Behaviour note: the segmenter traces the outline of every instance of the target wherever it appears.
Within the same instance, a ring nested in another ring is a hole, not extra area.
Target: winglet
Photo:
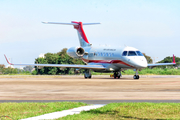
[[[177,63],[175,61],[175,57],[173,53],[173,63]]]
[[[13,64],[9,62],[5,54],[4,55],[8,64],[13,65]]]

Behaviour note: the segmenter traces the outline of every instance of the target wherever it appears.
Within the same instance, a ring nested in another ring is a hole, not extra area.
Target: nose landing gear
[[[139,79],[139,75],[134,75],[133,78],[135,79]]]
[[[139,79],[138,70],[136,68],[136,74],[132,77],[135,79]]]

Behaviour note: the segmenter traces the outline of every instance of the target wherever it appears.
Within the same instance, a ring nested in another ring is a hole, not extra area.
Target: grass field
[[[57,119],[59,120],[164,120],[168,119],[172,120],[173,119],[180,120],[180,103],[112,103],[100,108],[88,111],[84,111],[79,114],[73,115],[69,115],[65,117]]]
[[[143,69],[140,71],[137,72],[141,75],[180,75],[180,68],[176,69],[172,68],[164,68],[166,69],[158,68],[149,69],[151,68],[147,68]],[[33,74],[29,73],[22,73],[20,74],[4,74],[0,75],[0,77],[5,76],[13,76],[11,75],[15,76],[17,75],[20,76],[30,76]],[[124,71],[123,70],[122,75],[134,75],[135,73],[136,72],[131,69],[129,69]],[[109,75],[114,73],[106,73],[92,72],[92,75]],[[57,77],[61,75],[49,75],[50,76],[52,76]],[[43,75],[44,76],[48,76],[48,75]],[[34,76],[38,76],[38,75],[36,75]],[[39,75],[39,77],[40,76],[42,75]],[[72,75],[74,75],[73,73]]]
[[[48,113],[59,111],[70,109],[78,107],[88,105],[84,103],[70,102],[54,102],[52,103],[0,103],[0,116],[7,116],[8,116],[14,120],[25,118],[36,116]],[[1,117],[0,118],[0,120],[1,120]]]
[[[154,69],[145,68],[145,69],[140,70],[142,71],[138,71],[139,75],[180,75],[180,69],[167,68],[163,69],[159,68],[152,68]],[[135,71],[131,69],[129,69],[124,71],[123,70],[122,75],[134,75],[135,73]],[[114,73],[100,73],[94,72],[91,74],[96,75],[109,75]]]
[[[142,120],[157,119],[161,120],[170,119],[175,119],[179,120],[180,118],[180,103],[112,103],[100,108],[88,111],[84,111],[79,114],[65,116],[67,117],[60,118],[57,120],[110,120],[117,120],[121,119],[128,120]],[[31,117],[40,115],[53,112],[65,110],[75,108],[81,106],[88,105],[84,103],[66,102],[55,102],[53,103],[0,103],[0,115],[3,116],[8,116],[14,119],[14,120]]]

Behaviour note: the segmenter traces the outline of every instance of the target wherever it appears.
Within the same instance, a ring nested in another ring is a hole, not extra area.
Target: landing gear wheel
[[[121,72],[114,72],[114,79],[118,78],[119,80],[121,76]]]
[[[114,79],[116,79],[117,75],[115,73],[114,75]]]
[[[87,79],[86,75],[84,73],[84,78]]]
[[[90,70],[86,70],[84,74],[84,78],[87,79],[87,78],[91,79],[92,76]]]
[[[91,75],[89,77],[91,80]]]
[[[139,79],[139,75],[134,75],[133,78],[135,79]]]

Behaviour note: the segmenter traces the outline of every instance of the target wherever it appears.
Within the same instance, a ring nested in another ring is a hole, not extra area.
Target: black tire
[[[91,75],[89,77],[91,80]]]
[[[116,79],[117,75],[118,74],[114,73],[114,79]]]

